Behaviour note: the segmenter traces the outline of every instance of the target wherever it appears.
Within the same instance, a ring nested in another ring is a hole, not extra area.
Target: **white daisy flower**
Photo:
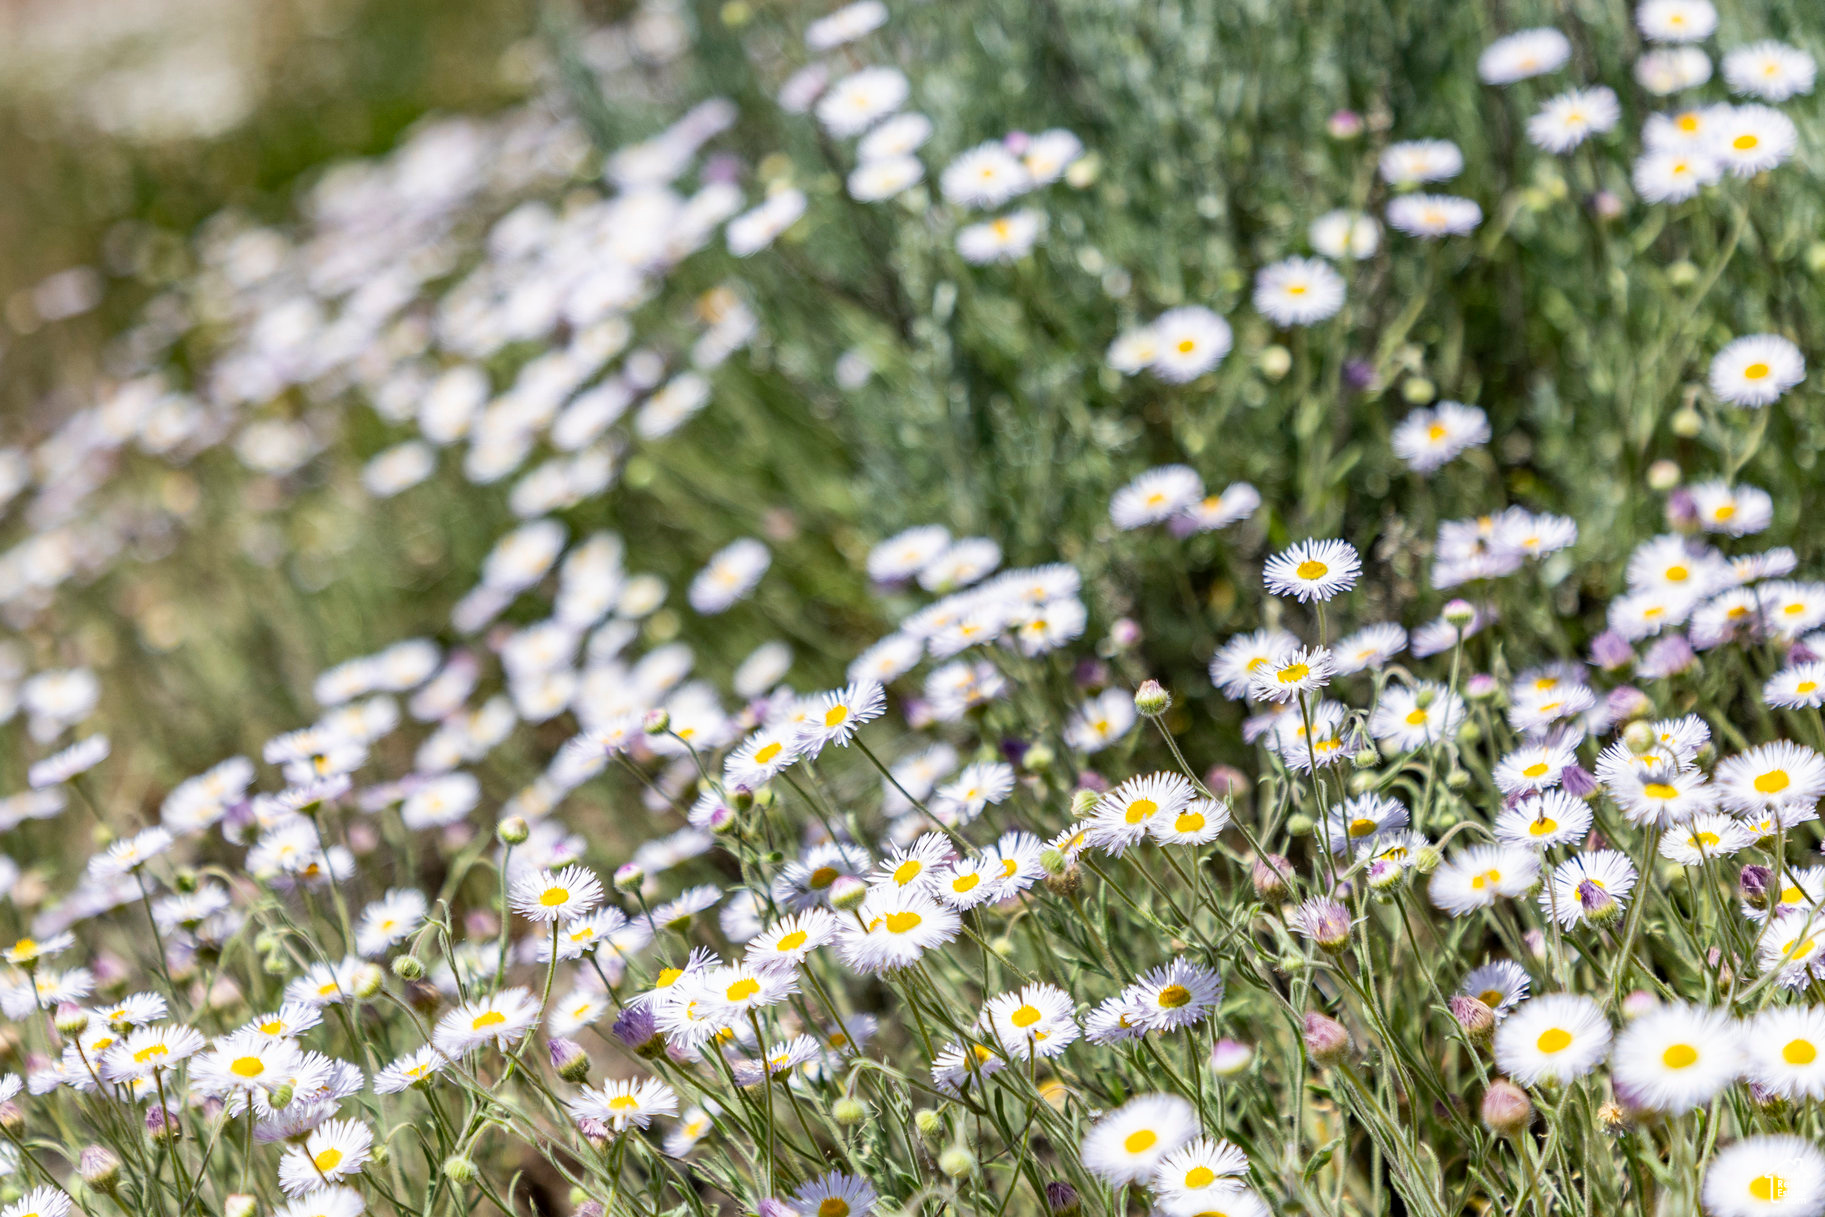
[[[1496,1064],[1506,1075],[1522,1085],[1532,1086],[1544,1083],[1563,1084],[1589,1073],[1609,1054],[1613,1030],[1596,1002],[1580,994],[1554,993],[1521,1002],[1497,1028],[1493,1045]]]

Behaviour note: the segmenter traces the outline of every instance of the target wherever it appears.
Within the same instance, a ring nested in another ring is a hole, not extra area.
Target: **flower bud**
[[[1213,1072],[1219,1077],[1231,1077],[1243,1072],[1251,1065],[1254,1057],[1254,1050],[1251,1045],[1232,1039],[1224,1038],[1219,1040],[1211,1047],[1210,1062]]]
[[[839,910],[847,912],[857,909],[866,898],[868,890],[866,884],[857,876],[845,875],[839,877],[831,883],[827,893],[830,905]]]
[[[654,1059],[664,1052],[664,1038],[656,1029],[656,1019],[649,1002],[624,1007],[612,1025],[613,1035],[645,1059]]]
[[[1431,875],[1443,861],[1443,852],[1435,845],[1429,843],[1420,847],[1413,853],[1412,868],[1418,874]]]
[[[839,1125],[851,1126],[861,1124],[868,1116],[868,1108],[864,1102],[849,1096],[844,1096],[833,1102],[830,1109],[832,1118]]]
[[[1343,1060],[1351,1050],[1351,1039],[1345,1027],[1337,1021],[1316,1012],[1308,1012],[1304,1018],[1303,1034],[1306,1050],[1311,1059],[1321,1064],[1330,1064]]]
[[[1310,835],[1316,827],[1315,822],[1311,816],[1301,812],[1294,812],[1287,820],[1286,827],[1289,834],[1295,837],[1302,837]]]
[[[1460,598],[1456,598],[1445,604],[1442,616],[1447,623],[1459,629],[1466,627],[1474,621],[1476,613],[1474,607],[1468,602]]]
[[[1473,1043],[1485,1043],[1492,1037],[1495,1026],[1494,1013],[1490,1006],[1475,996],[1461,994],[1452,997],[1448,1003],[1451,1013]]]
[[[154,1103],[147,1111],[145,1118],[145,1125],[148,1137],[155,1142],[175,1142],[182,1138],[182,1127],[177,1115],[161,1104]],[[275,1108],[281,1104],[274,1103]]]
[[[1360,769],[1368,769],[1379,763],[1380,757],[1378,750],[1370,746],[1365,746],[1356,751],[1352,759],[1354,765]],[[1357,775],[1367,777],[1373,782],[1375,775]]]
[[[1022,766],[1026,771],[1034,773],[1046,773],[1055,765],[1057,758],[1055,751],[1047,744],[1040,742],[1029,747],[1021,761]]]
[[[1302,904],[1292,918],[1293,929],[1309,938],[1322,949],[1334,953],[1341,951],[1350,945],[1353,929],[1353,922],[1348,909],[1337,901],[1324,897],[1315,897]]]
[[[1100,799],[1101,795],[1097,791],[1081,787],[1073,792],[1071,800],[1071,815],[1073,819],[1078,819],[1088,815]]]
[[[645,880],[645,869],[639,862],[630,861],[617,868],[612,877],[612,884],[616,891],[623,893],[635,892]]]
[[[580,1044],[569,1038],[557,1037],[549,1040],[548,1051],[553,1068],[563,1080],[573,1083],[582,1083],[588,1076],[591,1065],[590,1059]]]
[[[1753,907],[1766,908],[1771,901],[1773,876],[1770,867],[1756,864],[1742,866],[1739,876],[1739,890],[1744,900]]]
[[[1436,394],[1436,386],[1428,379],[1421,376],[1409,377],[1402,382],[1401,393],[1404,400],[1413,405],[1423,405],[1432,400]]]
[[[227,1196],[223,1204],[223,1217],[253,1217],[257,1210],[258,1203],[255,1195],[244,1193],[233,1193]]]
[[[1140,625],[1130,618],[1125,617],[1116,620],[1111,626],[1108,638],[1112,648],[1117,651],[1127,650],[1139,644],[1143,637]]]
[[[951,1178],[958,1178],[968,1174],[976,1167],[976,1157],[967,1146],[955,1145],[946,1149],[939,1155],[938,1164],[940,1171]]]
[[[940,1134],[943,1129],[943,1118],[939,1112],[931,1108],[920,1108],[914,1112],[913,1119],[916,1130],[924,1137],[931,1138]]]
[[[1262,376],[1269,381],[1279,381],[1290,371],[1292,364],[1292,354],[1287,348],[1279,344],[1271,344],[1263,348],[1257,360],[1257,366]]]
[[[407,981],[417,980],[425,976],[425,967],[421,960],[410,954],[402,954],[393,959],[390,966],[393,972],[399,979]]]
[[[71,1040],[81,1035],[89,1027],[90,1017],[87,1011],[72,1003],[63,1003],[57,1009],[54,1019],[54,1025],[59,1035]]]
[[[459,1185],[470,1183],[476,1178],[477,1168],[472,1159],[463,1154],[453,1154],[445,1159],[442,1165],[442,1174],[452,1182]]]
[[[1361,135],[1364,129],[1364,121],[1358,113],[1348,110],[1338,110],[1328,117],[1326,124],[1327,135],[1332,139],[1341,142],[1355,139]]]
[[[1578,883],[1577,894],[1585,923],[1600,927],[1613,924],[1621,918],[1623,911],[1619,902],[1603,887],[1592,880],[1587,879]]]
[[[1624,730],[1622,738],[1629,751],[1636,756],[1643,755],[1655,746],[1657,742],[1656,736],[1650,724],[1640,720],[1629,722]]]
[[[1624,997],[1620,1008],[1624,1021],[1631,1021],[1658,1008],[1660,1003],[1656,995],[1646,990],[1638,989],[1631,992]]]
[[[1171,706],[1172,700],[1170,695],[1157,680],[1149,679],[1142,682],[1133,695],[1136,712],[1145,717],[1157,717],[1165,713]]]
[[[283,1082],[269,1091],[269,1103],[276,1110],[285,1108],[291,1103],[295,1096],[295,1086],[289,1082]]]
[[[1044,1194],[1048,1210],[1052,1217],[1075,1217],[1081,1210],[1081,1197],[1073,1185],[1063,1180],[1051,1180],[1044,1185]]]
[[[1481,1107],[1481,1118],[1485,1125],[1500,1135],[1513,1136],[1523,1132],[1532,1121],[1533,1106],[1526,1092],[1506,1079],[1496,1079],[1490,1086],[1484,1096]]]
[[[1288,859],[1278,854],[1271,854],[1263,858],[1257,858],[1251,869],[1251,878],[1256,895],[1263,900],[1269,901],[1278,899],[1289,890],[1292,865]]]
[[[380,992],[384,982],[384,973],[377,965],[369,963],[363,965],[354,972],[351,981],[351,994],[357,1000],[364,1001],[372,999]]]
[[[24,1111],[17,1102],[10,1100],[0,1103],[0,1129],[9,1134],[16,1136],[23,1131],[25,1124]]]
[[[497,826],[496,835],[500,842],[507,846],[516,846],[526,842],[530,834],[529,824],[523,816],[513,815],[502,819]]]
[[[86,1187],[99,1192],[112,1195],[118,1186],[122,1164],[119,1156],[105,1146],[91,1144],[83,1149],[78,1159],[78,1173]]]

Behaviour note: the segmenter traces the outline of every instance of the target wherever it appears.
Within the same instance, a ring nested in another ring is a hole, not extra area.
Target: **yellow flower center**
[[[1707,849],[1714,848],[1720,844],[1721,838],[1714,832],[1704,831],[1695,834],[1691,839],[1693,843],[1702,848]]]
[[[782,951],[791,951],[802,947],[808,939],[807,933],[802,930],[795,930],[783,936],[776,944],[776,949]]]
[[[1654,782],[1645,784],[1642,788],[1644,795],[1653,799],[1666,800],[1677,797],[1678,792],[1675,787],[1662,783]]]
[[[241,1077],[251,1079],[262,1075],[265,1067],[264,1062],[261,1058],[253,1056],[244,1056],[233,1061],[229,1067],[231,1072]]]
[[[342,1160],[344,1156],[341,1150],[333,1147],[325,1149],[314,1156],[311,1161],[319,1172],[326,1172],[335,1168]]]
[[[1670,1046],[1663,1051],[1662,1056],[1663,1064],[1670,1069],[1680,1070],[1688,1068],[1697,1063],[1699,1059],[1699,1052],[1695,1046],[1683,1043]]]
[[[1299,578],[1307,580],[1315,580],[1323,577],[1329,573],[1329,567],[1321,561],[1314,559],[1307,559],[1298,566],[1295,573]]]
[[[1501,877],[1499,870],[1491,869],[1472,877],[1470,882],[1473,890],[1481,891],[1491,884],[1499,882]]]
[[[544,891],[539,898],[539,902],[543,907],[552,908],[560,906],[570,900],[570,892],[564,887],[553,887]]]
[[[1757,776],[1753,782],[1754,789],[1758,792],[1764,794],[1774,794],[1786,789],[1790,784],[1790,777],[1784,770],[1776,769]]]
[[[1159,806],[1155,801],[1145,798],[1139,798],[1131,802],[1126,810],[1125,817],[1126,822],[1130,824],[1140,823],[1150,818],[1159,811]]]
[[[1447,434],[1447,429],[1444,425],[1437,423],[1433,423],[1427,429],[1427,436],[1430,441],[1437,442],[1443,439]]]
[[[830,886],[839,876],[838,869],[824,865],[812,871],[808,879],[809,886],[814,889],[821,890]]]
[[[848,1217],[850,1210],[849,1204],[842,1198],[838,1196],[830,1196],[821,1201],[817,1209],[817,1217]]]
[[[1783,1200],[1788,1192],[1788,1182],[1780,1175],[1773,1172],[1753,1178],[1749,1183],[1748,1191],[1757,1201],[1772,1202]]]
[[[1176,819],[1174,825],[1175,831],[1182,833],[1195,833],[1201,831],[1205,825],[1205,817],[1200,813],[1193,811],[1188,811],[1180,814]]]
[[[1479,1000],[1493,1009],[1502,1003],[1505,996],[1502,991],[1495,989],[1488,989],[1477,995]]]
[[[1142,1153],[1154,1146],[1158,1140],[1158,1136],[1155,1131],[1148,1129],[1142,1129],[1128,1135],[1123,1142],[1124,1149],[1131,1154],[1137,1154]]]
[[[783,750],[783,744],[777,741],[772,741],[757,749],[754,755],[754,760],[759,763],[766,764],[780,755]]]
[[[1276,677],[1281,684],[1293,684],[1305,679],[1309,676],[1310,672],[1309,666],[1303,663],[1294,663],[1278,670]]]
[[[922,918],[918,913],[910,911],[899,911],[887,915],[885,919],[886,928],[890,933],[899,934],[907,933],[918,927],[922,922]]]
[[[1177,345],[1177,349],[1180,354],[1188,354],[1195,350],[1196,345],[1194,340],[1188,338],[1181,339]]]
[[[828,728],[834,728],[845,722],[849,716],[849,710],[847,706],[838,704],[827,710],[823,717],[824,725]]]
[[[1523,776],[1530,778],[1538,778],[1548,773],[1550,768],[1547,763],[1540,761],[1525,767],[1522,771]]]
[[[1549,816],[1542,815],[1530,824],[1529,829],[1530,834],[1537,837],[1549,835],[1556,831],[1559,827],[1557,822]]]
[[[1689,578],[1689,569],[1682,565],[1673,565],[1666,569],[1665,576],[1668,581],[1675,582],[1683,582]]]
[[[1750,151],[1759,146],[1759,138],[1752,133],[1745,133],[1736,137],[1732,142],[1732,147],[1739,151]]]
[[[980,883],[980,876],[975,870],[952,878],[951,886],[954,891],[960,893],[968,892]]]
[[[1158,1005],[1164,1008],[1173,1009],[1181,1008],[1189,1004],[1192,999],[1192,994],[1186,986],[1174,984],[1164,987],[1159,993],[1156,1000]]]
[[[506,1021],[505,1015],[499,1011],[489,1010],[475,1017],[472,1022],[472,1029],[477,1030],[502,1024]]]
[[[1376,822],[1367,818],[1355,818],[1348,825],[1348,835],[1353,838],[1358,838],[1372,834],[1376,829]]]
[[[169,1049],[163,1043],[154,1043],[134,1053],[133,1058],[136,1063],[144,1064],[155,1058],[169,1055]]]
[[[1187,1172],[1184,1179],[1184,1186],[1189,1189],[1202,1188],[1213,1182],[1216,1177],[1215,1172],[1207,1166],[1200,1165]]]
[[[1406,715],[1404,720],[1408,725],[1417,726],[1426,723],[1428,718],[1425,709],[1415,708]]]
[[[1554,1054],[1562,1051],[1573,1043],[1573,1037],[1570,1032],[1562,1028],[1553,1027],[1543,1032],[1536,1041],[1536,1047],[1541,1053]]]
[[[744,977],[729,985],[726,991],[726,996],[729,1001],[734,1002],[743,1001],[757,993],[760,988],[759,982],[752,977]]]
[[[667,967],[661,971],[655,981],[655,988],[662,988],[672,986],[683,974],[682,969],[674,967]]]
[[[1041,1012],[1033,1006],[1023,1004],[1010,1015],[1010,1022],[1016,1027],[1025,1028],[1037,1023],[1042,1017]]]
[[[1794,1039],[1782,1048],[1782,1059],[1788,1064],[1801,1066],[1813,1063],[1818,1054],[1817,1048],[1812,1042],[1802,1039]]]
[[[630,1111],[637,1110],[639,1106],[638,1101],[630,1095],[618,1095],[608,1101],[607,1106],[613,1111]]]

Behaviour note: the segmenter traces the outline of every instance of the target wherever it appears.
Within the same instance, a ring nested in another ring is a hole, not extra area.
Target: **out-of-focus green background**
[[[62,411],[54,387],[81,383],[83,368],[99,358],[103,338],[158,288],[186,270],[184,241],[201,220],[227,205],[261,216],[280,216],[300,174],[330,159],[385,149],[412,123],[433,111],[485,110],[524,93],[539,9],[527,0],[0,0],[0,413],[0,439],[19,439]],[[103,285],[108,289],[93,310],[65,317]]]

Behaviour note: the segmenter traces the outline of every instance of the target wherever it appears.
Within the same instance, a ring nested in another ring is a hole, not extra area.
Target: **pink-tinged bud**
[[[1621,720],[1646,716],[1653,712],[1653,703],[1641,690],[1631,685],[1621,685],[1606,694],[1605,707],[1612,717]],[[1642,671],[1643,676],[1652,676],[1648,672]]]
[[[663,735],[670,729],[670,720],[669,711],[662,707],[646,710],[642,720],[642,729],[645,734],[651,736]]]
[[[1473,1043],[1486,1043],[1492,1037],[1495,1026],[1495,1016],[1490,1006],[1475,996],[1461,994],[1452,997],[1448,1003],[1450,1011]]]
[[[1692,533],[1698,531],[1700,525],[1696,498],[1689,488],[1681,486],[1674,489],[1669,493],[1665,509],[1665,514],[1669,527],[1679,532]]]
[[[1353,922],[1348,909],[1337,901],[1326,897],[1314,897],[1302,903],[1289,920],[1292,927],[1299,934],[1310,939],[1323,949],[1330,952],[1339,952],[1349,945],[1353,929]]]
[[[78,1173],[86,1186],[106,1194],[112,1194],[118,1185],[122,1164],[121,1159],[112,1150],[100,1145],[89,1145],[82,1150],[78,1163]]]
[[[1739,889],[1744,900],[1752,906],[1759,908],[1765,907],[1770,903],[1772,884],[1772,872],[1769,867],[1757,864],[1742,866],[1739,876]]]
[[[1316,1012],[1308,1012],[1304,1018],[1304,1041],[1309,1058],[1321,1064],[1330,1064],[1343,1060],[1351,1050],[1351,1039],[1346,1028],[1339,1022]]]
[[[573,1212],[573,1217],[605,1217],[606,1210],[603,1202],[592,1199],[588,1199],[577,1205]]]
[[[1326,124],[1327,135],[1333,140],[1342,141],[1352,140],[1360,136],[1364,129],[1364,121],[1358,113],[1348,110],[1338,110],[1328,117]]]
[[[148,1110],[145,1117],[145,1125],[148,1137],[156,1142],[161,1141],[174,1142],[182,1138],[182,1127],[177,1115],[162,1105],[154,1103]]]
[[[1250,780],[1240,769],[1226,765],[1218,765],[1211,768],[1205,775],[1205,784],[1215,797],[1236,799],[1247,796],[1252,788]]]
[[[831,906],[846,913],[860,907],[867,895],[867,885],[856,876],[846,875],[839,877],[831,883],[827,893]]]
[[[1588,798],[1597,792],[1599,785],[1594,775],[1580,765],[1575,763],[1566,767],[1561,773],[1561,786],[1569,794],[1578,798]]]
[[[665,1050],[665,1040],[657,1030],[651,1002],[642,1002],[637,1005],[625,1006],[612,1025],[612,1031],[615,1036],[639,1055],[651,1060]]]
[[[1226,1077],[1237,1075],[1249,1067],[1254,1057],[1254,1048],[1247,1043],[1223,1037],[1213,1045],[1210,1054],[1211,1069],[1219,1076]]]
[[[1649,679],[1662,679],[1681,674],[1691,669],[1697,662],[1697,653],[1683,634],[1672,634],[1657,640],[1642,658],[1637,670],[1638,676]]]
[[[1624,997],[1621,1007],[1621,1011],[1625,1021],[1631,1021],[1658,1008],[1660,1004],[1659,999],[1652,993],[1646,990],[1636,989]]]
[[[549,1042],[548,1047],[552,1067],[563,1080],[574,1083],[582,1083],[589,1074],[591,1063],[582,1046],[575,1041],[564,1037],[556,1037]]]
[[[630,861],[617,868],[612,877],[612,885],[618,892],[627,893],[636,891],[645,879],[645,871],[643,866],[637,862]]]
[[[1627,638],[1615,631],[1604,631],[1593,639],[1590,648],[1590,661],[1605,671],[1617,671],[1631,664],[1635,657],[1633,649]]]
[[[1442,616],[1445,622],[1461,630],[1472,624],[1476,617],[1476,608],[1464,599],[1453,599],[1444,606]]]
[[[1284,896],[1289,889],[1293,870],[1290,861],[1282,855],[1271,854],[1255,860],[1251,872],[1251,877],[1255,892],[1261,899],[1271,901]]]
[[[1517,1135],[1525,1130],[1532,1121],[1533,1105],[1525,1090],[1504,1079],[1496,1079],[1485,1093],[1481,1108],[1481,1117],[1486,1126],[1496,1133],[1507,1136]]]
[[[1044,1192],[1048,1210],[1052,1217],[1073,1217],[1081,1211],[1081,1198],[1076,1188],[1068,1182],[1061,1180],[1053,1180],[1044,1185]]]
[[[1142,641],[1143,632],[1139,624],[1132,619],[1124,617],[1115,621],[1110,628],[1109,639],[1113,647],[1118,650],[1127,650],[1136,646]]]
[[[1465,684],[1465,695],[1472,701],[1488,700],[1496,696],[1500,691],[1500,684],[1493,676],[1486,673],[1478,673],[1471,676]]]
[[[1615,923],[1622,915],[1621,905],[1606,889],[1594,881],[1587,879],[1580,882],[1576,890],[1583,918],[1586,923],[1596,926],[1603,926]]]

